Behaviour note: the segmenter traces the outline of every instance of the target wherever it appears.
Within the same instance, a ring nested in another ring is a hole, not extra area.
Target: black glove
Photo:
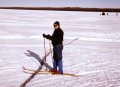
[[[43,34],[43,37],[47,39],[52,40],[52,36],[48,34],[48,35]]]
[[[44,39],[46,36],[44,33],[43,35]]]

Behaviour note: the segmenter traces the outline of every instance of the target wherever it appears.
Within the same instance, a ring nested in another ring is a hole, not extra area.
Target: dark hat
[[[54,22],[55,25],[56,23],[59,27],[60,25],[59,21],[55,21],[57,22]]]

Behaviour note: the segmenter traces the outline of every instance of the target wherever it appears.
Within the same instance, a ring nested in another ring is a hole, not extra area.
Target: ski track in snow
[[[46,75],[38,74],[28,83],[26,87],[82,87],[120,87],[120,31],[120,26],[119,24],[120,20],[120,16],[116,16],[115,13],[109,13],[109,16],[100,16],[100,13],[92,12],[87,12],[53,11],[43,11],[21,10],[0,10],[0,65],[0,87],[19,87],[30,75],[23,72],[22,67],[23,65],[28,68],[33,69],[37,69],[39,64],[38,61],[31,57],[27,57],[24,53],[28,50],[30,50],[38,54],[42,58],[44,55],[44,49],[43,44],[44,42],[42,36],[43,33],[47,33],[52,34],[53,30],[53,22],[57,20],[61,21],[61,26],[65,33],[64,44],[67,43],[76,38],[80,38],[69,45],[64,46],[63,55],[63,64],[65,73],[71,73],[81,75],[77,77],[63,76],[55,75],[49,75],[51,74]],[[52,67],[52,61],[51,56],[47,56],[47,63]],[[46,40],[46,46],[49,50],[49,41]],[[42,68],[45,69],[45,67]]]

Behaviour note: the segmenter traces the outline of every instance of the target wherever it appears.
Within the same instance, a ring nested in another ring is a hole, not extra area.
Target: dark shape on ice
[[[105,12],[103,12],[102,15],[105,15]]]

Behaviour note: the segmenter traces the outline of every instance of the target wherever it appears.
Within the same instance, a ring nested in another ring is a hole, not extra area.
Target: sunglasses
[[[54,24],[53,26],[55,27],[59,25]]]

